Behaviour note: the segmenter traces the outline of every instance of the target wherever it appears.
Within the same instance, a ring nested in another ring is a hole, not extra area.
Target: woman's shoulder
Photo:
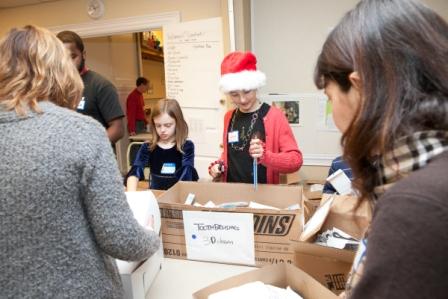
[[[79,133],[85,136],[89,136],[95,138],[100,132],[104,134],[105,130],[101,124],[91,117],[66,108],[60,107],[50,102],[46,102],[38,104],[43,110],[50,118],[62,120],[57,122],[51,127],[55,127],[60,129],[74,134]]]
[[[436,157],[424,167],[412,173],[408,176],[399,181],[386,192],[383,197],[388,198],[392,197],[397,199],[405,197],[412,197],[425,202],[437,202],[448,209],[448,203],[445,199],[448,192],[448,186],[442,178],[445,177],[448,166],[448,151]]]

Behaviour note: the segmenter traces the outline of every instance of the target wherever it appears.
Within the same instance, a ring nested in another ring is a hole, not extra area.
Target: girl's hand
[[[221,176],[224,170],[224,168],[223,164],[219,163],[215,163],[209,167],[209,173],[213,178],[217,178]]]
[[[249,154],[250,154],[252,158],[259,158],[263,156],[264,152],[264,144],[260,139],[256,138],[255,138],[251,140],[249,150]]]

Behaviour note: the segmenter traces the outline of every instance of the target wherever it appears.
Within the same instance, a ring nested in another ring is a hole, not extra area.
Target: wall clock
[[[87,14],[93,19],[98,19],[102,17],[104,15],[105,7],[103,0],[88,0],[87,5]]]

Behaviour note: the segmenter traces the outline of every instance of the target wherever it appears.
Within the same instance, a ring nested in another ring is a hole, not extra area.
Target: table
[[[158,274],[151,287],[146,295],[146,299],[180,299],[187,298],[191,299],[193,293],[211,284],[239,274],[257,269],[256,267],[233,265],[214,263],[165,258],[163,262],[161,271]]]
[[[134,136],[129,136],[129,138],[130,142],[137,141],[147,141],[152,139],[152,134],[150,133],[139,133],[141,134],[132,135]]]

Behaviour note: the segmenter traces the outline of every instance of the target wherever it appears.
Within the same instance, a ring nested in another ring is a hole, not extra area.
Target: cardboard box
[[[326,289],[310,276],[300,269],[288,264],[278,264],[265,267],[229,278],[211,285],[194,293],[192,298],[199,299],[207,299],[209,295],[224,290],[242,285],[248,283],[256,281],[260,281],[264,283],[283,288],[289,286],[298,293],[305,299],[337,299],[338,297]]]
[[[251,184],[196,182],[179,182],[158,198],[162,220],[162,234],[164,242],[164,257],[187,259],[187,254],[183,218],[183,211],[198,211],[244,213],[252,213],[254,221],[254,234],[255,262],[257,266],[286,262],[293,263],[294,257],[293,245],[297,243],[303,227],[304,219],[301,191],[300,186],[259,185],[256,192]],[[203,205],[210,200],[217,204],[235,201],[255,201],[261,204],[273,206],[279,208],[285,208],[294,204],[299,204],[301,208],[297,210],[272,210],[243,208],[229,209],[196,207],[184,204],[186,198],[189,193],[195,194],[195,201]]]
[[[324,180],[304,180],[300,182],[303,187],[303,193],[306,198],[306,199],[313,200],[321,200],[323,194],[322,191],[313,191],[311,190],[311,186],[315,184],[324,185],[325,185],[326,181]]]
[[[324,286],[337,295],[344,291],[346,282],[355,256],[355,252],[351,251],[333,248],[310,243],[302,242],[296,246],[295,265],[301,268],[305,272],[322,284]]]
[[[324,194],[319,209],[321,209],[326,201],[333,199],[330,209],[326,213],[319,215],[314,219],[307,222],[300,238],[300,241],[313,242],[317,234],[328,229],[335,227],[347,233],[357,239],[361,239],[370,222],[372,215],[371,205],[367,202],[363,202],[357,209],[358,198],[354,196],[345,196]],[[310,226],[310,222],[314,222],[311,228]]]
[[[129,262],[116,259],[117,267],[122,281],[126,299],[144,299],[146,293],[149,289],[153,281],[161,268],[163,260],[163,246],[161,243],[159,250],[146,260],[142,262]],[[132,212],[139,225],[146,226],[148,223],[151,216],[154,220],[153,228],[160,236],[161,224],[160,210],[155,195],[149,190],[144,191],[126,192],[127,201]]]
[[[301,242],[296,246],[295,264],[303,270],[336,294],[340,293],[344,290],[355,254],[354,251],[339,249],[313,244],[317,234],[328,229],[334,228],[338,228],[356,238],[361,239],[371,220],[371,209],[369,203],[365,202],[357,209],[358,198],[351,196],[346,196],[330,195],[324,194],[321,205],[311,221],[307,222],[306,227],[300,238]],[[320,213],[325,209],[324,204],[333,197],[333,201],[330,207],[325,213]]]
[[[296,171],[296,172],[285,174],[280,174],[279,181],[280,184],[292,185],[296,185],[300,183],[301,179],[300,174],[299,176],[299,171]]]
[[[145,299],[145,295],[148,291],[157,275],[162,268],[163,258],[163,249],[162,245],[157,252],[153,254],[150,258],[143,262],[137,262],[131,263],[117,260],[117,266],[119,269],[125,295],[124,299]]]

